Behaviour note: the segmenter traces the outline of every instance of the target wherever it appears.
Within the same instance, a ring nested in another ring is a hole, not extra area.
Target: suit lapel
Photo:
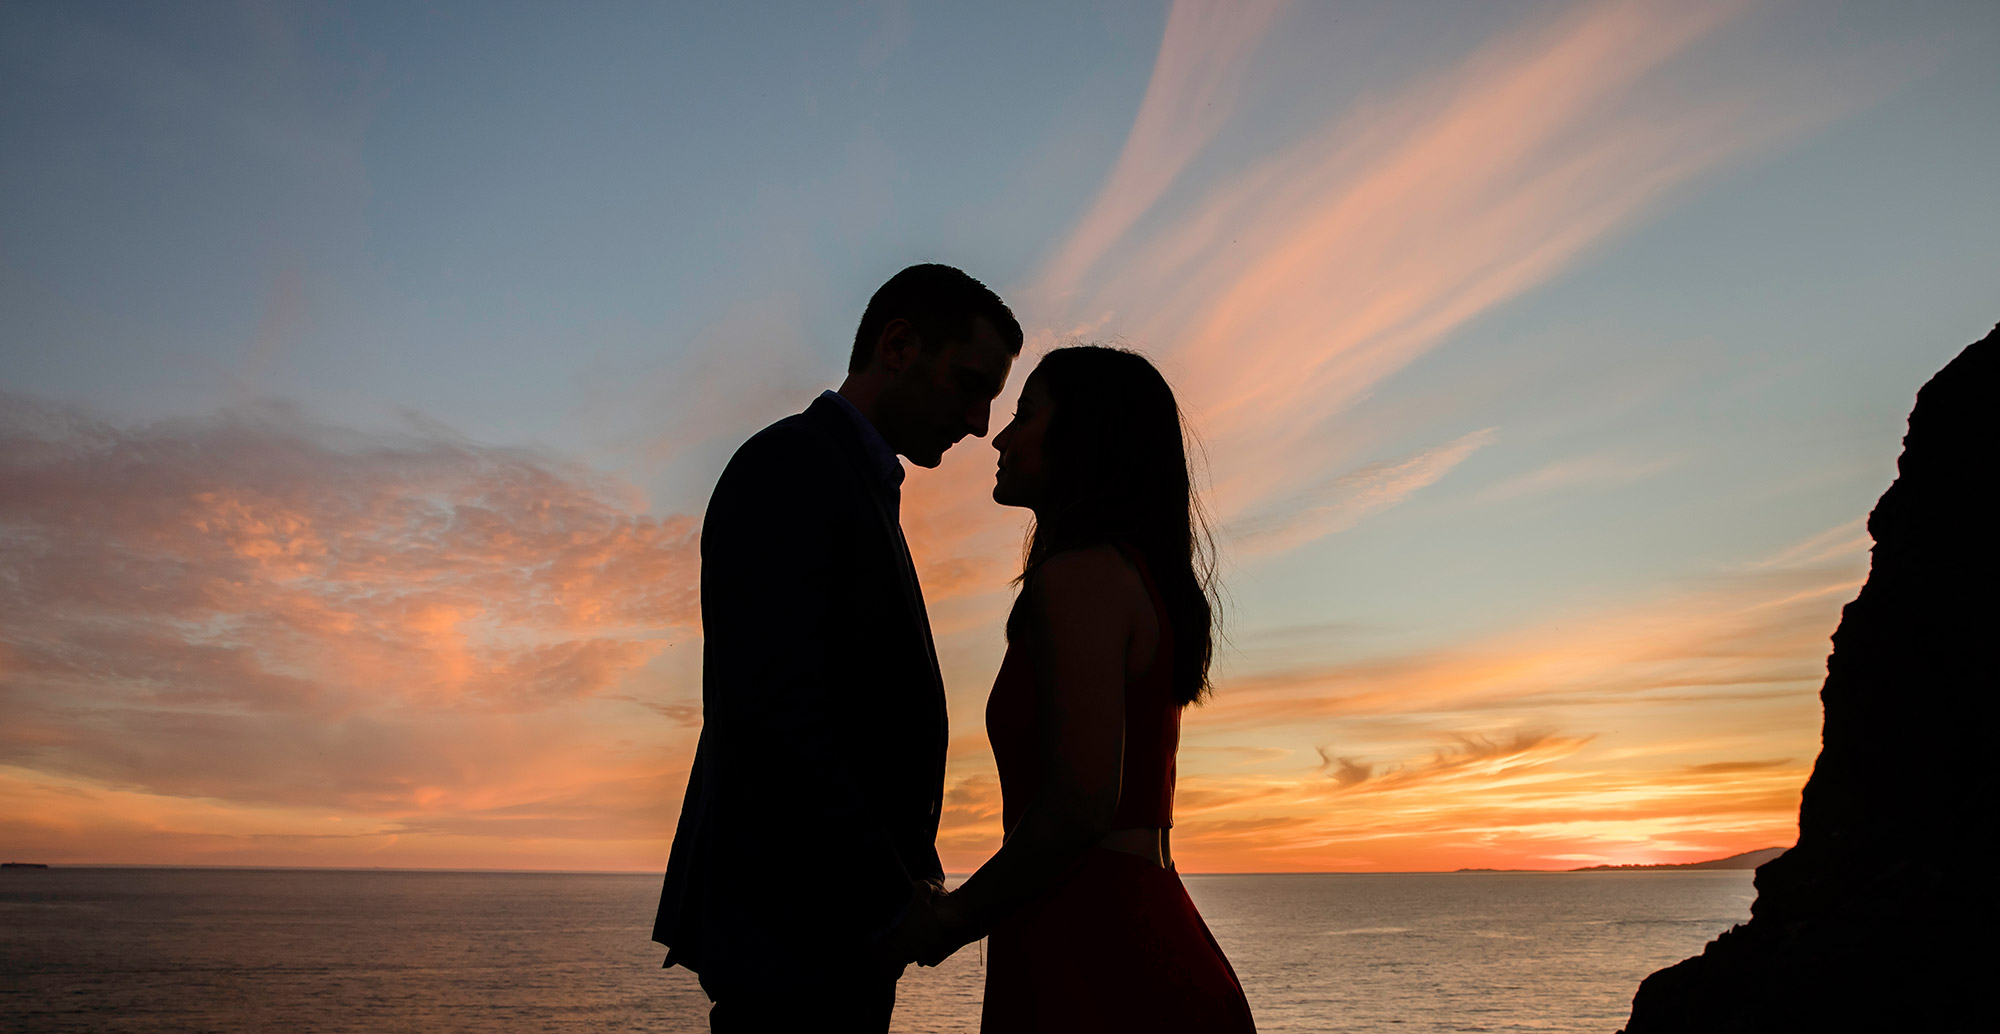
[[[833,437],[863,495],[869,500],[890,546],[908,610],[924,644],[934,683],[942,690],[941,674],[919,581],[915,572],[913,560],[896,515],[891,512],[883,493],[867,464],[865,452],[847,415],[833,410],[835,403],[819,398],[807,410]]]

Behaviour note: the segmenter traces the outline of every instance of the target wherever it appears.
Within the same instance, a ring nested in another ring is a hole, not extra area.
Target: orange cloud
[[[282,408],[125,427],[22,399],[6,399],[0,427],[0,766],[11,766],[16,823],[55,829],[59,813],[89,816],[101,835],[152,827],[158,815],[208,813],[173,800],[275,816],[258,836],[305,824],[298,809],[329,811],[349,821],[340,838],[417,839],[594,831],[599,839],[660,838],[679,789],[664,786],[668,765],[606,719],[636,697],[674,707],[647,669],[670,661],[664,652],[695,637],[696,531],[692,520],[645,516],[630,489],[545,456],[420,434],[366,435],[317,426]],[[647,740],[686,738],[683,726],[661,723]],[[617,787],[647,783],[644,800]]]
[[[1858,586],[1866,559],[1845,526],[1698,584],[1607,613],[1556,616],[1506,629],[1480,642],[1319,666],[1225,675],[1212,702],[1185,716],[1178,846],[1190,871],[1398,870],[1468,866],[1541,868],[1696,860],[1793,842],[1801,787],[1817,749],[1818,687],[1837,610]]]
[[[1323,747],[1318,749],[1332,778],[1342,790],[1380,791],[1405,788],[1427,783],[1475,781],[1492,782],[1532,770],[1569,756],[1581,749],[1594,737],[1564,737],[1546,731],[1520,732],[1498,738],[1463,733],[1422,760],[1393,764],[1378,770],[1376,765],[1343,756],[1333,756]]]

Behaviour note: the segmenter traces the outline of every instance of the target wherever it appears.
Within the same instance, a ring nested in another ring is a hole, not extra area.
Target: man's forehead
[[[991,322],[982,317],[975,317],[969,337],[947,344],[952,365],[990,375],[997,382],[1004,381],[1015,357],[1005,340]]]

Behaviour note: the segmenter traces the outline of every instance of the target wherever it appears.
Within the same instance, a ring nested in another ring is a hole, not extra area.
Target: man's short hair
[[[941,264],[927,263],[909,266],[893,276],[876,291],[863,313],[854,342],[848,373],[858,373],[867,368],[884,327],[894,319],[906,319],[912,324],[926,353],[933,353],[949,340],[970,338],[974,319],[982,316],[997,329],[1013,355],[1020,355],[1024,334],[1010,309],[991,289],[957,268]]]

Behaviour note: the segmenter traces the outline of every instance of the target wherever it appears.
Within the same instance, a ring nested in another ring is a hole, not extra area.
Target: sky
[[[1866,512],[1889,483],[1916,388],[2000,314],[2000,8],[1985,2],[1545,2],[566,5],[241,3],[163,5],[18,2],[0,7],[0,855],[40,862],[661,870],[700,725],[698,545],[706,493],[740,441],[837,384],[866,298],[901,266],[943,260],[998,289],[1029,335],[995,426],[1039,353],[1070,340],[1122,343],[1156,359],[1191,417],[1221,553],[1226,636],[1212,701],[1185,714],[1174,850],[1183,871],[1395,871],[1690,861],[1789,843],[1816,751],[1827,638],[1867,572]],[[972,438],[905,484],[905,520],[938,639],[953,723],[940,849],[951,872],[970,871],[998,846],[1000,797],[983,723],[1024,516],[990,503],[991,448]]]

